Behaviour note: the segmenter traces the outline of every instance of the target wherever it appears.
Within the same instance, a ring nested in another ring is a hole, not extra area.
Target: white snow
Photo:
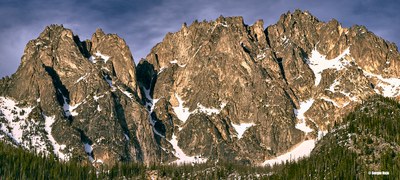
[[[153,127],[153,132],[157,135],[163,138],[165,138],[165,136],[160,133],[155,129],[154,124]]]
[[[106,55],[101,54],[98,50],[95,54],[96,56],[100,57],[104,60],[105,64],[109,59],[110,57]]]
[[[328,90],[334,93],[335,93],[335,87],[341,83],[336,79],[334,81],[329,88],[330,89],[326,89]]]
[[[201,158],[201,156],[187,156],[183,151],[178,145],[178,140],[174,133],[172,136],[172,139],[169,141],[173,147],[174,151],[175,151],[174,155],[179,159],[171,163],[181,164],[196,163],[204,163],[208,160],[205,158]]]
[[[164,71],[167,67],[162,67],[158,70],[160,71],[156,74],[158,75]]]
[[[350,63],[345,59],[344,58],[345,56],[350,54],[350,52],[349,48],[348,48],[336,58],[329,60],[326,59],[326,55],[323,55],[318,52],[315,47],[311,54],[311,58],[308,61],[309,66],[312,70],[314,72],[315,78],[315,86],[318,86],[321,80],[322,76],[321,76],[323,71],[327,69],[334,69],[339,70],[348,65]]]
[[[86,73],[86,74],[78,79],[75,83],[75,84],[80,82],[80,81],[84,80],[88,77],[89,73]]]
[[[33,107],[29,107],[21,108],[17,106],[17,102],[11,99],[4,97],[0,97],[0,117],[4,117],[7,122],[4,124],[0,122],[1,128],[1,130],[11,138],[17,143],[21,143],[22,141],[24,127],[27,126],[27,122],[29,114],[30,114],[33,109]],[[15,120],[20,119],[17,121]],[[9,128],[6,127],[8,126]],[[10,132],[9,130],[10,127]]]
[[[212,108],[208,108],[204,106],[199,103],[197,105],[197,109],[193,112],[191,113],[195,113],[200,112],[204,113],[208,115],[217,114],[219,114],[226,105],[226,104],[224,101],[222,104],[221,102],[220,109]]]
[[[119,90],[129,98],[132,99],[133,98],[133,94],[127,91],[122,89],[123,88],[118,87]]]
[[[175,58],[174,60],[169,62],[172,64],[176,64],[180,67],[186,67],[186,64],[183,64],[183,65],[179,63],[178,62]],[[161,70],[160,68],[160,72],[161,74]]]
[[[285,44],[290,40],[285,36],[282,38],[281,39],[282,43]]]
[[[146,101],[146,109],[148,110],[149,118],[150,126],[151,124],[154,134],[155,134],[163,138],[165,138],[165,136],[158,132],[155,128],[155,124],[156,122],[151,115],[152,114],[156,104],[159,100],[160,99],[153,99],[150,95],[150,89],[148,89],[144,88],[144,92],[145,96],[146,97],[148,101]]]
[[[35,101],[40,102],[42,100],[39,98]]]
[[[234,127],[234,129],[235,129],[237,133],[238,139],[241,139],[246,130],[251,127],[255,125],[254,123],[247,123],[233,124],[232,122],[232,127]]]
[[[103,60],[105,64],[106,62],[107,64],[108,59],[109,61],[110,56],[105,55],[101,53],[98,51],[94,54],[94,56],[89,57],[89,60],[94,63],[95,63],[99,60]]]
[[[343,107],[341,106],[338,104],[337,103],[337,102],[327,97],[321,97],[321,99],[327,102],[328,102],[332,103],[335,107]]]
[[[89,61],[93,62],[91,63],[96,63],[97,62],[95,57],[94,56],[90,56],[89,59]]]
[[[267,160],[263,163],[264,167],[266,165],[272,166],[276,164],[281,164],[287,161],[296,161],[301,158],[308,157],[315,146],[315,144],[316,140],[312,139],[314,140],[307,140],[300,143],[296,145],[297,146],[288,152],[272,159],[268,160]]]
[[[202,47],[204,45],[200,45],[200,46],[196,51],[192,57],[193,58],[196,56]],[[214,32],[214,29],[213,30]]]
[[[184,102],[177,93],[175,93],[175,97],[176,97],[178,101],[178,105],[177,107],[173,107],[173,109],[179,120],[180,120],[185,123],[191,114],[200,113],[204,113],[208,115],[217,114],[219,114],[223,109],[226,105],[225,101],[220,104],[220,109],[206,107],[197,102],[197,108],[191,112],[190,113],[189,108],[186,108],[183,106]]]
[[[97,105],[97,111],[101,112],[100,111],[102,110],[100,106],[101,105]]]
[[[103,54],[101,54],[98,50],[95,54],[96,56],[102,58],[100,59],[104,60],[104,63],[106,63],[109,59],[111,57]]]
[[[258,54],[257,56],[257,60],[261,60],[265,58],[266,57],[266,53],[264,51],[263,54]]]
[[[306,134],[313,131],[313,129],[312,129],[306,125],[306,116],[305,118],[304,113],[308,111],[314,103],[314,99],[310,98],[312,99],[307,100],[303,102],[300,102],[300,108],[298,109],[294,109],[294,112],[296,116],[296,118],[300,120],[302,122],[297,123],[295,127],[300,130],[306,133]]]
[[[98,95],[93,96],[94,100],[96,101],[101,98],[104,97],[104,93],[103,95],[97,96]]]
[[[47,137],[51,143],[53,147],[53,151],[56,156],[60,159],[64,161],[68,161],[69,160],[69,156],[64,154],[65,153],[63,153],[59,151],[65,149],[66,146],[65,145],[61,145],[57,143],[57,142],[52,135],[52,126],[55,121],[55,116],[47,116],[44,114],[42,114],[45,120],[45,130],[47,133]]]
[[[378,93],[386,97],[395,97],[400,95],[400,79],[398,78],[391,77],[389,78],[385,78],[381,75],[370,73],[364,70],[365,71],[363,71],[366,76],[372,78],[376,78],[379,80],[378,83],[375,88],[380,87],[383,90],[376,90]]]
[[[63,107],[65,115],[65,116],[69,117],[70,116],[74,116],[78,115],[77,111],[76,113],[75,110],[78,106],[82,104],[83,103],[78,103],[73,106],[72,106],[67,102],[67,98],[62,94],[61,90],[58,89],[58,90],[63,96],[64,102]]]
[[[124,133],[125,138],[128,142],[130,139],[128,135]]]
[[[221,23],[216,24],[219,25],[220,25],[224,27],[228,27],[227,23],[225,22]]]
[[[179,120],[183,121],[181,122],[186,122],[186,121],[189,117],[191,114],[191,112],[189,112],[189,108],[186,108],[183,106],[184,102],[179,96],[176,92],[175,95],[175,96],[178,102],[178,106],[176,107],[172,107]]]

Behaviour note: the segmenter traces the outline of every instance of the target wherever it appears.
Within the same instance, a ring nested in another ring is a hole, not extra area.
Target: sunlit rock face
[[[19,127],[22,134],[22,141],[12,141],[16,144],[26,144],[25,141],[33,141],[24,146],[32,150],[41,148],[44,153],[53,153],[60,158],[68,160],[75,159],[80,161],[92,163],[96,162],[110,164],[120,161],[154,162],[157,158],[158,148],[151,127],[148,122],[148,111],[141,105],[140,92],[136,83],[135,66],[130,51],[124,41],[116,35],[104,34],[101,30],[97,30],[91,41],[82,42],[70,30],[58,25],[50,25],[44,30],[37,39],[30,41],[25,49],[21,64],[17,72],[10,77],[1,80],[1,96],[16,102],[14,106],[22,108],[30,107],[32,111],[25,111],[25,117],[13,119],[29,125]],[[2,127],[6,128],[13,125],[3,120],[11,119],[3,116]],[[14,134],[8,134],[4,138],[14,138]],[[35,136],[39,137],[36,143],[32,140]],[[2,108],[1,113],[7,112]],[[7,134],[7,130],[2,131]]]
[[[129,48],[123,39],[114,34],[107,34],[98,28],[90,40],[82,41],[70,30],[58,25],[48,26],[38,37],[27,44],[20,66],[15,74],[0,81],[0,139],[42,153],[51,153],[64,160],[76,160],[88,163],[111,165],[119,161],[128,161],[149,163],[201,163],[209,161],[225,161],[257,165],[278,163],[292,157],[305,157],[327,130],[369,96],[376,94],[398,98],[400,90],[399,54],[396,46],[378,37],[361,26],[343,27],[335,20],[322,22],[308,12],[297,11],[283,14],[277,23],[265,28],[262,19],[249,26],[245,24],[242,17],[220,17],[214,21],[194,22],[189,26],[184,23],[179,31],[167,34],[136,67]]]

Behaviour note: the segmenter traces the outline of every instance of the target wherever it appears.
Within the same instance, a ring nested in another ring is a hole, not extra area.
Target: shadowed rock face
[[[15,122],[21,122],[22,139],[18,139],[15,131],[2,128],[0,132],[1,139],[15,143],[27,148],[55,154],[67,160],[76,159],[84,162],[113,164],[118,161],[187,163],[219,160],[252,164],[258,164],[283,153],[305,140],[315,139],[370,95],[379,94],[397,98],[400,91],[399,54],[396,46],[376,36],[360,25],[345,29],[335,20],[323,23],[307,12],[297,11],[282,15],[277,23],[264,29],[263,21],[259,20],[250,26],[243,23],[243,17],[222,17],[210,22],[195,22],[188,27],[185,23],[178,32],[167,34],[162,42],[156,45],[145,59],[135,66],[131,53],[124,40],[114,34],[106,34],[98,28],[90,40],[82,41],[68,29],[55,25],[48,26],[38,38],[28,43],[19,68],[15,74],[0,81],[0,115],[2,127],[16,127]],[[11,106],[8,99],[16,102],[13,116],[7,114]],[[26,107],[33,109],[25,115],[18,110]]]

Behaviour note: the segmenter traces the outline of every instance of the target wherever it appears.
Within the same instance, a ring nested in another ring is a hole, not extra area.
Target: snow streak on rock
[[[201,156],[187,156],[178,145],[178,140],[174,133],[172,136],[172,139],[169,141],[173,147],[174,151],[175,151],[174,155],[179,159],[171,163],[181,164],[198,163],[203,163],[207,162],[207,159],[205,158],[201,158]]]
[[[178,106],[177,107],[173,107],[173,109],[179,120],[183,121],[181,122],[186,122],[186,121],[189,117],[191,114],[191,112],[189,112],[189,108],[186,108],[183,106],[184,102],[180,97],[179,95],[175,93],[175,96],[178,102]]]
[[[66,117],[73,116],[77,116],[78,114],[75,110],[78,106],[82,104],[83,103],[78,103],[73,106],[72,106],[67,102],[67,98],[63,95],[64,102],[63,107],[64,112]],[[59,92],[61,93],[60,89]]]
[[[207,114],[208,115],[216,114],[220,114],[220,113],[222,110],[226,105],[226,103],[221,103],[220,108],[221,109],[212,108],[208,108],[204,106],[199,103],[197,105],[197,109],[195,110],[196,111],[191,113],[200,112]]]
[[[60,159],[64,161],[68,161],[69,159],[69,155],[67,155],[61,152],[61,150],[65,149],[65,147],[67,146],[58,144],[58,143],[54,138],[52,134],[52,125],[53,125],[55,121],[55,117],[53,116],[50,117],[45,115],[46,114],[42,114],[45,120],[45,130],[47,133],[47,137],[51,143],[52,145],[54,154]]]
[[[237,133],[238,139],[241,139],[246,130],[252,126],[256,125],[253,123],[249,123],[233,124],[232,122],[232,127],[234,127],[234,129],[235,129]]]
[[[296,116],[300,121],[301,122],[297,123],[295,127],[300,130],[306,133],[306,134],[313,131],[313,129],[312,129],[306,125],[306,116],[305,118],[304,113],[308,111],[314,103],[314,99],[309,99],[309,100],[302,102],[300,102],[300,108],[298,109],[294,109],[294,112]]]
[[[345,56],[350,54],[350,51],[348,47],[344,52],[337,57],[333,59],[329,60],[327,60],[325,55],[320,54],[315,48],[311,53],[311,57],[308,61],[309,66],[314,73],[315,77],[315,86],[318,86],[321,80],[322,76],[322,72],[327,69],[334,69],[339,70],[348,65],[350,65],[348,61],[344,59]]]
[[[18,144],[22,142],[23,132],[23,131],[27,125],[27,119],[29,115],[33,108],[31,107],[22,108],[18,107],[16,102],[10,99],[4,97],[0,97],[0,119],[1,117],[5,118],[6,122],[1,122],[0,121],[1,129],[6,135],[14,140]]]
[[[396,97],[400,95],[400,79],[391,77],[389,78],[385,78],[381,75],[377,75],[372,73],[370,73],[364,70],[364,75],[365,75],[370,78],[375,78],[379,81],[378,82],[375,88],[375,92],[382,95],[386,97]]]
[[[102,54],[98,51],[94,54],[96,56],[92,56],[88,59],[92,62],[95,63],[99,60],[103,60],[105,64],[106,62],[107,64],[108,59],[109,61],[110,56],[109,56]]]

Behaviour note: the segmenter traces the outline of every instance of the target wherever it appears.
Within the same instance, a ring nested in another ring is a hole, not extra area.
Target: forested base
[[[240,178],[243,179],[343,179],[367,179],[373,177],[377,179],[395,179],[400,176],[398,172],[399,166],[399,162],[391,162],[392,166],[381,170],[390,172],[390,176],[372,176],[368,174],[368,169],[360,163],[358,163],[356,154],[340,146],[335,142],[331,142],[333,146],[323,146],[327,149],[320,149],[321,153],[306,159],[301,160],[297,162],[274,166],[273,168],[265,167],[234,165],[227,163],[187,165],[182,166],[170,165],[154,165],[147,167],[140,164],[119,164],[108,170],[103,171],[99,169],[97,171],[93,168],[70,162],[66,163],[59,162],[52,157],[42,158],[22,150],[0,142],[0,177],[7,179],[120,179],[124,177],[130,179],[146,179],[152,176],[164,179],[234,179]]]
[[[317,144],[310,157],[299,161],[295,163],[290,163],[286,165],[275,166],[273,170],[275,173],[269,178],[274,179],[363,179],[400,179],[400,105],[396,100],[379,96],[373,96],[361,104],[351,113],[346,116],[341,123],[336,123],[335,127]],[[386,172],[390,175],[371,175],[372,172]]]
[[[86,166],[79,165],[78,163],[71,162],[63,163],[59,162],[54,156],[44,157],[30,153],[23,149],[14,147],[11,145],[6,144],[0,141],[0,179],[61,179],[95,179],[96,176],[94,168]]]
[[[298,161],[272,167],[246,166],[219,162],[219,163],[188,165],[179,166],[175,165],[153,165],[147,167],[141,164],[127,163],[122,163],[110,168],[102,167],[98,169],[73,162],[59,162],[53,157],[42,157],[4,143],[0,142],[0,179],[125,179],[149,179],[154,176],[163,179],[288,179],[400,179],[400,173],[400,104],[391,99],[376,96],[365,102],[344,118],[343,123],[339,123],[317,144],[310,157]],[[369,175],[371,171],[389,172],[389,175]]]

